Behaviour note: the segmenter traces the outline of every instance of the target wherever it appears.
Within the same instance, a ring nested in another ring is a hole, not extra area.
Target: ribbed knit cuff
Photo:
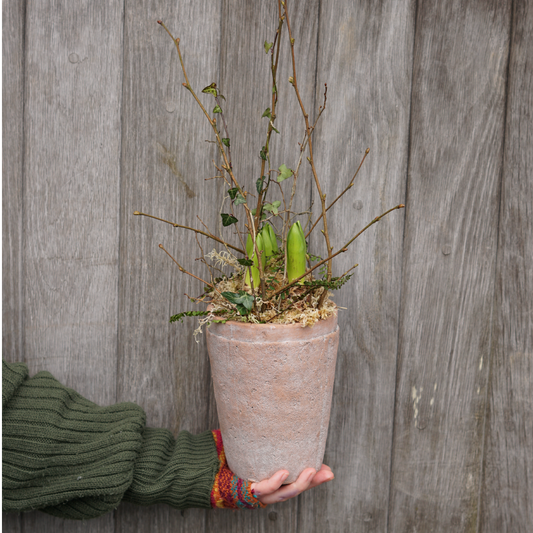
[[[215,508],[228,508],[235,509],[240,508],[247,509],[251,509],[259,507],[267,507],[256,498],[251,489],[252,482],[240,478],[234,474],[228,467],[224,451],[222,438],[220,430],[214,430],[212,433],[216,445],[219,461],[219,469],[215,479],[211,493],[211,506]]]
[[[132,484],[124,496],[124,500],[143,505],[158,503],[165,503],[179,509],[194,508],[210,508],[210,491],[219,466],[215,444],[210,431],[195,436],[186,431],[180,432],[176,440],[169,430],[146,428],[143,434],[143,444],[135,468]]]

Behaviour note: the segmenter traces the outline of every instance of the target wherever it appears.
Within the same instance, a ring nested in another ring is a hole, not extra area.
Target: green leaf
[[[268,53],[271,48],[273,45],[273,43],[268,43],[265,39],[264,45],[265,53]]]
[[[236,305],[239,314],[244,315],[248,315],[250,310],[253,308],[254,298],[253,296],[243,291],[239,291],[239,293],[225,292],[221,292],[222,296],[228,300],[232,304]]]
[[[221,141],[225,146],[230,147],[230,139],[228,138],[222,138]]]
[[[256,188],[259,195],[261,193],[264,181],[266,178],[266,176],[263,176],[257,180],[256,183]]]
[[[213,83],[203,89],[202,88],[202,93],[205,93],[214,95],[216,97],[217,95],[216,84],[214,81]]]
[[[274,215],[278,215],[278,209],[281,205],[281,201],[275,201],[270,204],[271,203],[264,204],[264,210],[272,212]]]
[[[221,215],[222,219],[222,223],[224,227],[229,226],[238,222],[238,219],[231,215],[230,214],[222,213]]]
[[[241,258],[237,259],[237,260],[239,264],[246,267],[253,266],[253,262],[251,259]]]
[[[207,311],[190,311],[188,312],[183,312],[172,316],[169,321],[170,323],[177,322],[183,322],[183,317],[189,317],[204,316],[209,314],[211,312]]]
[[[260,152],[260,155],[263,160],[265,160],[267,159],[266,150],[266,146],[263,146]]]
[[[234,200],[236,196],[239,191],[240,190],[236,187],[235,187],[228,190],[228,193],[231,199]]]
[[[270,120],[272,116],[270,108],[267,108],[264,112],[261,118],[266,117],[268,117]]]
[[[272,88],[272,92],[273,94],[277,93],[277,89],[276,86],[273,86]]]
[[[289,169],[285,164],[282,164],[279,168],[280,173],[277,178],[277,182],[280,183],[286,179],[293,175],[293,170]]]
[[[235,205],[245,204],[246,203],[246,199],[239,193],[238,193],[234,201]]]
[[[221,113],[222,111],[222,110],[219,105],[216,105],[214,109],[213,108],[213,113]]]
[[[275,128],[273,124],[271,122],[271,126],[274,131],[279,134],[280,134],[279,130]]]

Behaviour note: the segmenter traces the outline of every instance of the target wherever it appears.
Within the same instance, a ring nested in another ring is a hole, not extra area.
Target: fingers
[[[281,502],[294,497],[306,490],[317,486],[335,478],[331,468],[323,464],[317,473],[313,468],[308,468],[303,471],[295,482],[284,486],[282,485],[289,475],[288,471],[284,470],[279,471],[270,478],[261,482],[252,484],[251,487],[255,495],[263,504],[267,504]]]
[[[289,476],[289,472],[286,470],[280,470],[274,474],[271,478],[262,481],[258,483],[253,483],[251,487],[256,497],[264,496],[276,492],[283,483],[287,478]]]
[[[330,481],[334,479],[334,475],[330,467],[326,465],[322,465],[320,470],[316,474],[313,478],[310,484],[309,488],[315,487],[323,483]]]
[[[282,487],[272,494],[266,497],[267,501],[263,501],[263,503],[272,503],[281,502],[297,496],[298,495],[309,488],[311,482],[316,473],[315,469],[309,468],[303,471],[295,482]]]

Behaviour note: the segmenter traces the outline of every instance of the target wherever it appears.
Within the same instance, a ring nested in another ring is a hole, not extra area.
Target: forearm
[[[195,435],[183,430],[176,439],[168,430],[147,428],[143,431],[143,442],[135,466],[132,482],[123,499],[143,506],[158,503],[166,503],[176,508],[183,509],[191,507],[202,508],[211,508],[210,494],[219,466],[214,439],[210,431]]]
[[[23,511],[37,508],[54,515],[74,519],[86,519],[102,515],[116,508],[122,499],[145,505],[162,501],[177,508],[196,507],[210,507],[210,494],[219,465],[215,443],[210,432],[195,436],[183,431],[176,440],[168,430],[145,428],[145,414],[139,406],[129,402],[101,408],[62,385],[47,372],[41,372],[29,380],[25,365],[3,364],[3,510],[8,511]]]

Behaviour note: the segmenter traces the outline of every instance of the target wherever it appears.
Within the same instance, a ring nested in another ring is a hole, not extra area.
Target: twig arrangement
[[[224,247],[223,251],[214,251],[201,259],[209,268],[211,280],[207,281],[186,270],[160,245],[182,271],[205,284],[204,293],[193,301],[210,303],[209,310],[178,313],[170,321],[179,321],[185,316],[200,316],[201,325],[212,321],[243,320],[262,323],[271,322],[300,322],[304,325],[310,325],[319,319],[327,317],[336,308],[329,298],[330,290],[338,289],[351,278],[355,265],[339,277],[333,277],[332,260],[345,251],[362,233],[389,213],[405,206],[400,204],[388,210],[374,219],[338,250],[334,251],[328,230],[327,213],[353,185],[356,177],[368,153],[367,149],[350,183],[328,206],[314,161],[313,132],[327,105],[327,85],[324,86],[324,99],[312,124],[299,92],[296,64],[295,45],[288,8],[288,0],[278,0],[278,26],[272,42],[264,42],[265,53],[270,54],[271,86],[271,101],[261,118],[268,118],[265,141],[260,150],[261,170],[255,185],[257,200],[252,208],[249,202],[255,195],[248,192],[237,179],[231,159],[231,143],[222,103],[225,99],[214,82],[201,91],[212,97],[214,106],[210,114],[189,82],[180,48],[180,39],[174,37],[162,21],[158,21],[171,38],[176,47],[185,81],[182,85],[190,92],[211,126],[221,157],[220,165],[214,163],[218,174],[214,177],[223,179],[228,188],[229,212],[221,214],[223,227],[234,226],[241,246],[236,246],[215,235],[201,222],[206,231],[172,222],[138,211],[133,214],[145,216],[194,232],[216,242]],[[300,145],[300,155],[295,169],[290,169],[284,164],[277,169],[271,168],[270,148],[272,132],[280,133],[275,126],[278,97],[278,73],[283,25],[287,28],[292,64],[292,75],[289,79],[301,110],[305,127]],[[320,213],[312,225],[310,215],[303,227],[308,227],[306,234],[292,209],[300,167],[306,152],[320,204]],[[324,258],[308,255],[306,240],[320,222],[328,255]],[[281,193],[281,200],[266,201],[272,184]],[[292,185],[287,203],[282,183],[292,177]],[[275,219],[281,221],[282,227],[277,236],[271,224]],[[229,264],[235,272],[227,276],[221,268]],[[245,214],[244,228],[239,225],[238,211]],[[314,278],[313,273],[320,268],[320,278]],[[222,273],[221,277],[214,278],[214,269]],[[206,259],[215,262],[211,266]],[[278,237],[282,244],[278,248]]]

